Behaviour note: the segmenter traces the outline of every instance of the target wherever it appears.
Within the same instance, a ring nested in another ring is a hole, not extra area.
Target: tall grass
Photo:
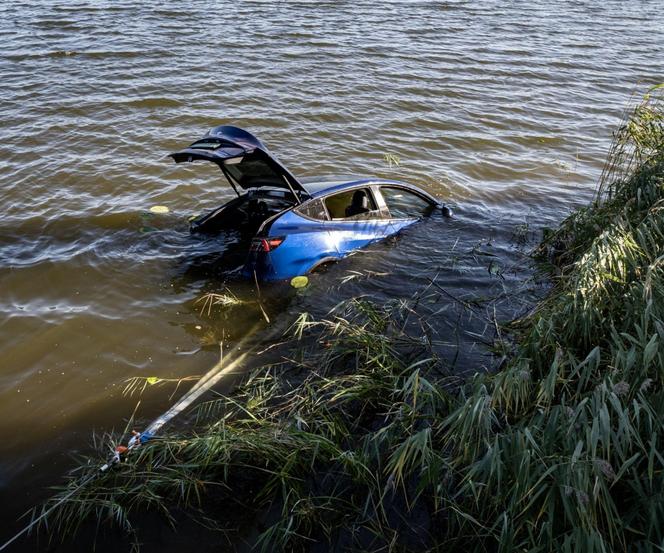
[[[307,550],[320,541],[340,550],[385,551],[467,550],[478,551],[656,551],[664,549],[664,173],[664,120],[659,98],[654,94],[629,113],[617,134],[593,205],[570,216],[540,247],[538,253],[556,267],[552,292],[529,317],[509,325],[517,342],[513,356],[499,373],[479,376],[464,384],[442,376],[438,361],[404,321],[412,313],[399,304],[378,305],[354,299],[328,320],[313,322],[302,316],[292,332],[314,344],[285,366],[267,368],[252,375],[232,397],[219,397],[198,407],[196,433],[174,434],[152,442],[64,504],[49,520],[49,529],[57,535],[72,533],[87,519],[112,520],[131,533],[134,513],[155,509],[171,522],[174,505],[194,510],[216,499],[237,507],[262,530],[255,545],[264,551]],[[209,511],[202,520],[209,525],[226,525]]]

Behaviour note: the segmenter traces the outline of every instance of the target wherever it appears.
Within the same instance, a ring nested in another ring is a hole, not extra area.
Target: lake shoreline
[[[664,459],[658,452],[663,449],[664,281],[661,264],[664,229],[664,131],[661,98],[656,90],[630,113],[617,133],[593,204],[573,213],[554,231],[548,232],[536,253],[553,279],[553,288],[528,316],[503,326],[494,319],[498,339],[485,345],[507,360],[499,371],[464,380],[442,368],[426,341],[426,322],[417,315],[417,301],[377,304],[362,298],[348,301],[323,321],[301,317],[290,331],[301,344],[296,359],[257,371],[229,397],[217,398],[198,408],[195,431],[170,435],[149,443],[61,507],[49,521],[50,531],[59,536],[71,535],[86,520],[111,516],[130,535],[139,540],[131,521],[147,507],[173,523],[173,510],[185,510],[219,532],[226,547],[271,550],[377,550],[395,546],[403,550],[436,550],[442,547],[476,550],[579,550],[654,549],[662,540]]]

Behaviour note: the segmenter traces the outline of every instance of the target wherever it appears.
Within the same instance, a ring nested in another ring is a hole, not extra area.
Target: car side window
[[[356,220],[379,219],[381,215],[378,209],[372,193],[369,188],[362,188],[342,192],[329,196],[325,200],[325,204],[332,220]]]
[[[306,202],[294,210],[295,211],[300,214],[311,219],[320,220],[329,220],[328,214],[323,203],[321,199],[319,199]]]
[[[430,214],[434,205],[427,199],[403,188],[393,187],[381,187],[381,193],[389,210],[391,217],[396,218],[406,218],[419,217]]]

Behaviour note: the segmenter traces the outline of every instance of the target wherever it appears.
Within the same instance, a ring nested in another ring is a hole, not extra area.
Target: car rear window
[[[328,215],[322,200],[318,199],[307,202],[298,207],[294,211],[302,215],[311,219],[320,220],[328,220]]]
[[[224,167],[233,178],[237,182],[244,188],[267,186],[284,187],[284,183],[280,174],[270,165],[264,159],[254,156],[244,156],[239,163],[233,164],[225,164]]]

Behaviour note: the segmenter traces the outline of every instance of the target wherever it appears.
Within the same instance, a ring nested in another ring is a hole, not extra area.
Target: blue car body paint
[[[337,260],[362,247],[397,233],[407,226],[417,221],[416,219],[353,221],[333,221],[313,222],[299,215],[291,210],[275,221],[270,228],[269,236],[284,236],[284,241],[275,249],[268,252],[254,251],[250,253],[242,272],[247,278],[253,278],[255,272],[258,279],[266,281],[281,280],[308,273],[323,262]]]
[[[308,273],[323,263],[339,259],[362,247],[395,234],[420,219],[426,210],[443,207],[445,214],[451,211],[423,189],[402,182],[380,179],[337,178],[299,180],[275,159],[262,142],[245,130],[229,126],[219,126],[210,130],[204,137],[183,150],[170,155],[177,163],[206,160],[217,164],[239,197],[191,222],[192,232],[213,232],[221,228],[247,227],[254,237],[242,274],[246,277],[266,281],[281,280]],[[421,203],[418,211],[401,210],[399,204],[402,197]],[[344,212],[338,201],[348,198],[351,193],[353,199]],[[315,216],[304,215],[310,206],[318,210]],[[336,197],[337,203],[334,214],[328,202],[334,203]],[[358,214],[348,213],[354,207],[360,207]]]

